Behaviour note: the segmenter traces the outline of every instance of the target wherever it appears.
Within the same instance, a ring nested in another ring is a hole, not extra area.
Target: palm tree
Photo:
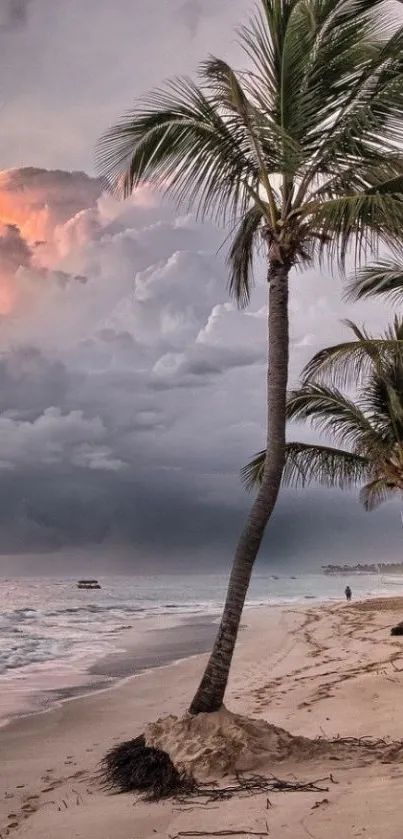
[[[268,306],[267,449],[260,487],[237,545],[222,618],[209,661],[189,712],[214,712],[222,705],[246,594],[265,528],[276,503],[285,461],[286,400],[289,344],[288,327],[288,280],[290,271],[325,258],[342,270],[352,248],[358,260],[381,244],[394,245],[403,228],[403,161],[399,153],[403,135],[403,27],[396,27],[392,9],[382,0],[260,0],[254,16],[239,32],[248,68],[236,73],[225,60],[209,56],[199,67],[199,84],[188,78],[177,78],[144,98],[100,139],[97,152],[99,168],[110,188],[125,198],[141,184],[148,183],[173,196],[178,203],[197,210],[200,218],[209,216],[233,231],[228,255],[229,288],[240,306],[248,304],[252,285],[252,269],[257,247],[262,242],[267,260]]]
[[[316,354],[306,367],[301,386],[290,393],[287,404],[287,415],[289,420],[309,422],[314,429],[329,436],[336,446],[309,443],[289,442],[286,448],[286,465],[283,475],[284,484],[302,487],[314,482],[328,487],[344,489],[361,485],[360,498],[366,510],[371,510],[391,496],[403,493],[403,321],[396,320],[381,338],[373,337],[349,321],[348,324],[354,333],[356,340],[327,348]],[[249,490],[262,482],[265,452],[260,452],[242,471],[242,479]],[[339,388],[349,390],[353,383],[358,389],[352,399]]]

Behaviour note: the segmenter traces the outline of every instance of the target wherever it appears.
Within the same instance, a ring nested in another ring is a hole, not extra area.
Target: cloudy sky
[[[93,149],[97,136],[142,93],[168,76],[191,71],[207,52],[216,52],[236,62],[238,51],[233,34],[234,26],[245,18],[246,4],[240,0],[103,0],[0,0],[0,327],[0,553],[10,555],[101,546],[106,556],[119,556],[118,569],[161,562],[211,565],[228,562],[249,500],[239,484],[239,468],[264,442],[265,328],[264,266],[257,267],[257,285],[249,311],[240,314],[228,300],[221,244],[226,233],[176,212],[145,188],[123,205],[104,195],[92,169]],[[283,492],[264,545],[263,560],[277,567],[311,566],[334,560],[393,558],[400,555],[402,536],[398,508],[392,506],[368,516],[353,498],[315,489],[302,493]],[[344,335],[340,319],[348,315],[377,329],[391,314],[377,303],[348,309],[341,301],[341,281],[314,269],[292,279],[292,381],[315,349]],[[43,568],[35,558],[28,568]]]

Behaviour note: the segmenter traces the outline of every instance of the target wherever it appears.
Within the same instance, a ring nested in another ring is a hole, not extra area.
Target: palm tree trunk
[[[189,708],[191,714],[216,712],[222,706],[243,609],[253,568],[268,521],[273,511],[278,496],[285,459],[286,408],[289,344],[288,313],[288,283],[289,265],[276,262],[270,265],[268,276],[269,289],[267,402],[267,452],[262,483],[238,542],[230,578],[222,617],[213,649],[199,687]]]

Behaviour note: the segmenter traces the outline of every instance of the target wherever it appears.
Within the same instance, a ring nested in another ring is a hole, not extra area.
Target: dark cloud
[[[88,278],[80,274],[72,275],[60,270],[55,270],[53,273],[53,278],[58,285],[62,288],[66,288],[67,285],[71,283],[79,283],[83,284],[88,282]]]
[[[114,473],[101,473],[95,482],[88,472],[57,468],[50,473],[46,469],[26,470],[24,475],[7,472],[0,485],[0,532],[3,554],[58,550],[68,547],[86,549],[96,544],[107,549],[115,571],[147,570],[151,566],[161,571],[195,570],[195,562],[202,562],[204,568],[225,569],[230,563],[237,538],[250,502],[246,496],[236,504],[218,504],[201,496],[197,475],[181,484],[172,475],[164,481],[152,482],[142,472],[140,481],[134,474],[120,477]],[[304,494],[282,493],[275,513],[266,533],[259,562],[281,571],[319,569],[321,565],[333,562],[365,561],[372,562],[393,560],[400,551],[401,533],[398,510],[394,504],[382,513],[366,514],[359,509],[358,500],[332,493],[328,496],[312,490]],[[36,569],[49,567],[37,561]]]
[[[203,6],[200,0],[185,0],[185,2],[180,6],[178,14],[179,18],[183,21],[185,25],[189,30],[193,37],[196,35],[203,12]]]
[[[208,225],[199,226],[191,216],[181,216],[146,189],[138,191],[125,206],[99,194],[99,183],[82,174],[31,170],[0,175],[0,195],[10,197],[21,227],[6,227],[4,244],[16,299],[11,315],[3,317],[0,338],[0,533],[4,552],[59,551],[64,547],[89,549],[91,545],[146,563],[179,562],[189,566],[196,555],[204,564],[227,564],[252,499],[243,492],[238,470],[264,443],[265,414],[266,290],[264,266],[257,270],[257,284],[249,311],[241,313],[227,297],[224,256],[219,249],[224,234]],[[390,532],[385,559],[396,550],[396,511],[392,506],[371,517],[360,512],[358,501],[315,491],[296,494],[284,491],[264,543],[262,559],[274,567],[335,561],[349,551],[366,560],[381,548],[382,525]],[[291,282],[292,382],[313,350],[343,335],[339,320],[347,314],[337,282],[311,271]],[[370,325],[381,324],[379,306],[367,304],[356,313]],[[35,249],[38,233],[46,244]],[[129,568],[131,560],[122,559],[121,569]],[[307,437],[305,428],[295,432]]]
[[[32,0],[1,0],[0,5],[0,31],[12,31],[26,25],[28,14],[28,8]]]
[[[50,405],[64,406],[71,383],[70,378],[65,366],[61,361],[44,357],[38,348],[32,347],[20,347],[11,352],[3,352],[0,356],[0,417],[5,415],[18,420],[27,419],[33,420],[43,413]]]
[[[14,275],[17,270],[21,267],[28,267],[31,265],[32,251],[26,241],[21,235],[21,233],[17,225],[7,224],[2,224],[0,219],[0,275]]]
[[[240,312],[227,300],[225,267],[219,247],[225,234],[178,213],[144,189],[123,207],[100,195],[102,183],[74,169],[92,169],[95,139],[138,97],[167,77],[192,72],[207,52],[222,55],[238,66],[241,62],[233,28],[246,19],[253,2],[218,0],[116,0],[0,1],[0,25],[19,36],[2,38],[2,97],[0,152],[3,166],[21,167],[0,174],[2,222],[0,268],[16,297],[11,316],[1,317],[0,348],[0,536],[3,551],[25,552],[97,545],[96,558],[105,545],[110,559],[121,547],[133,561],[192,565],[199,556],[205,564],[228,563],[251,499],[242,492],[238,470],[264,443],[265,416],[266,290],[262,268],[249,312]],[[357,499],[312,491],[298,494],[283,492],[264,544],[262,558],[273,565],[357,559],[391,558],[400,552],[399,518],[393,504],[370,516],[361,512]],[[314,350],[347,334],[338,321],[349,315],[377,329],[389,317],[375,305],[358,306],[355,313],[341,302],[341,283],[322,272],[311,271],[291,282],[291,383]]]

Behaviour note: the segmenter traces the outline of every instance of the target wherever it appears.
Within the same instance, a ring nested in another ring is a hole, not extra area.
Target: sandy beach
[[[334,783],[324,782],[325,793],[270,793],[270,807],[265,793],[248,799],[236,798],[211,806],[189,805],[181,807],[172,802],[153,804],[137,801],[133,795],[112,796],[100,790],[96,777],[99,759],[114,743],[139,735],[147,723],[167,714],[181,715],[186,709],[206,659],[203,654],[123,680],[115,687],[70,700],[49,711],[15,720],[0,731],[0,835],[41,839],[155,839],[185,835],[191,832],[244,831],[244,835],[269,835],[278,839],[320,839],[363,836],[369,839],[402,839],[403,819],[398,803],[403,779],[403,758],[399,749],[367,756],[345,752],[345,757],[329,754],[270,761],[258,770],[287,779],[313,780],[332,776]],[[271,608],[246,611],[225,704],[231,711],[270,721],[294,734],[314,738],[356,737],[388,738],[393,741],[402,738],[403,639],[390,637],[390,627],[403,617],[403,598],[351,604]]]

